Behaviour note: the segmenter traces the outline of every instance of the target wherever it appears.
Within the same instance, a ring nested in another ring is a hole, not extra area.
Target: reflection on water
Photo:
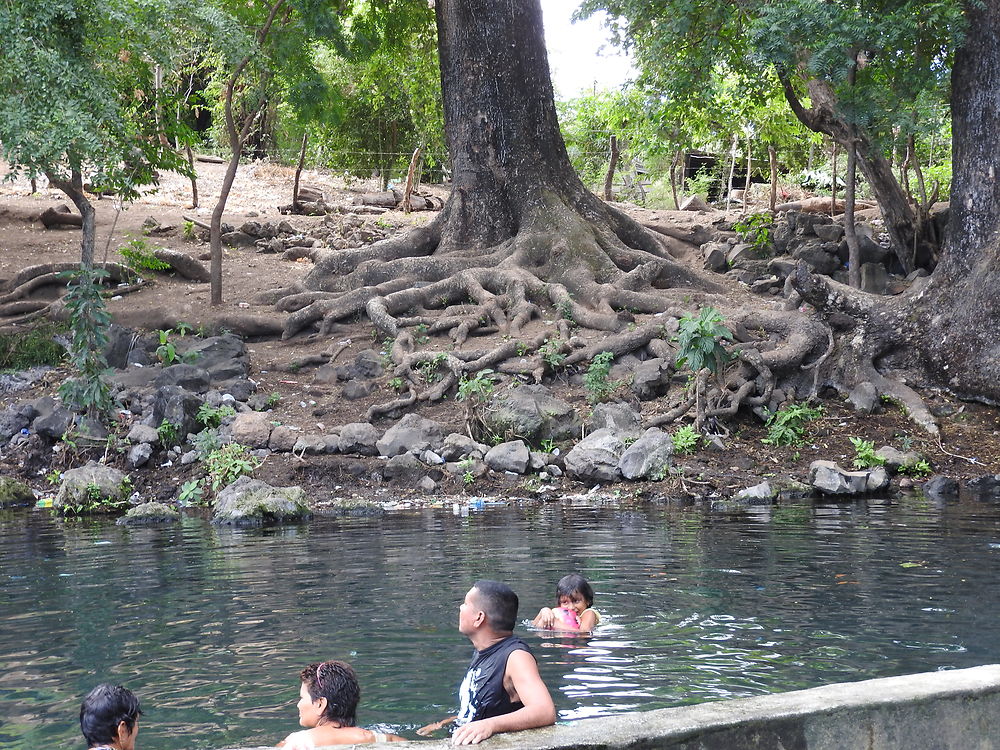
[[[475,578],[508,580],[520,594],[524,619],[551,602],[556,579],[576,569],[592,580],[604,623],[592,637],[526,632],[564,720],[808,687],[821,684],[1000,661],[1000,507],[968,501],[947,505],[909,499],[833,506],[788,505],[723,515],[676,509],[616,510],[601,507],[517,506],[458,516],[431,510],[379,518],[319,519],[306,526],[246,531],[215,528],[195,518],[166,529],[127,529],[103,523],[55,521],[42,512],[0,514],[0,748],[80,746],[75,720],[81,696],[98,681],[120,681],[139,693],[144,705],[143,746],[160,750],[271,744],[296,728],[297,671],[310,661],[344,657],[357,667],[364,691],[360,721],[414,736],[411,730],[450,711],[471,647],[456,631],[457,606]]]

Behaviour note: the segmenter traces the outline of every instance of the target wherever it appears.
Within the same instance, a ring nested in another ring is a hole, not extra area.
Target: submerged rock
[[[9,477],[0,477],[0,509],[4,509],[18,507],[33,506],[36,500],[33,491],[24,483]]]
[[[173,522],[180,519],[180,513],[174,508],[166,504],[155,502],[147,502],[129,509],[127,513],[116,521],[117,525],[136,526]]]
[[[959,482],[952,478],[939,474],[931,477],[928,481],[923,484],[921,488],[924,493],[930,497],[937,498],[958,497],[960,489]]]
[[[251,526],[300,520],[310,515],[311,511],[305,491],[299,486],[281,487],[274,487],[263,481],[244,476],[234,482],[219,492],[215,501],[215,512],[213,523],[230,525]]]

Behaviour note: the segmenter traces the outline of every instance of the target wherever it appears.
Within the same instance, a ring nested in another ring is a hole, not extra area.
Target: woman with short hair
[[[396,735],[378,733],[355,726],[357,706],[360,698],[360,689],[355,672],[348,663],[340,661],[327,661],[311,664],[300,672],[300,698],[297,705],[299,712],[299,722],[305,729],[291,734],[277,745],[287,750],[308,750],[325,746],[400,741],[405,739]]]
[[[134,750],[138,726],[138,717],[142,714],[137,697],[130,690],[119,685],[104,684],[95,686],[80,705],[80,723],[82,732],[90,750]]]

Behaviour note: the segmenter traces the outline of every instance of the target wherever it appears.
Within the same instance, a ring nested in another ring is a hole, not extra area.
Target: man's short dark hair
[[[81,729],[88,746],[107,745],[118,739],[118,728],[121,722],[125,723],[130,732],[134,729],[137,718],[142,714],[137,697],[129,690],[120,685],[100,684],[91,690],[82,702],[80,710],[80,721]]]
[[[479,580],[473,586],[478,592],[478,599],[479,605],[486,615],[487,620],[492,628],[497,631],[512,632],[515,626],[519,602],[518,598],[514,591],[507,585],[496,581],[488,580]]]
[[[348,727],[354,726],[356,721],[356,711],[360,698],[360,689],[356,674],[351,666],[345,662],[332,660],[324,662],[311,664],[301,671],[300,678],[314,702],[322,698],[327,698],[327,706],[323,716],[329,721],[335,721],[342,726]]]

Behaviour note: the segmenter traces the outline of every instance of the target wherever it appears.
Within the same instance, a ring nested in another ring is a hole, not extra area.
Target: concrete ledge
[[[925,673],[831,685],[806,690],[577,721],[570,724],[498,736],[487,741],[484,746],[498,750],[618,750],[856,750],[988,750],[1000,747],[1000,664],[965,669]],[[397,750],[453,747],[445,740],[391,744]]]

